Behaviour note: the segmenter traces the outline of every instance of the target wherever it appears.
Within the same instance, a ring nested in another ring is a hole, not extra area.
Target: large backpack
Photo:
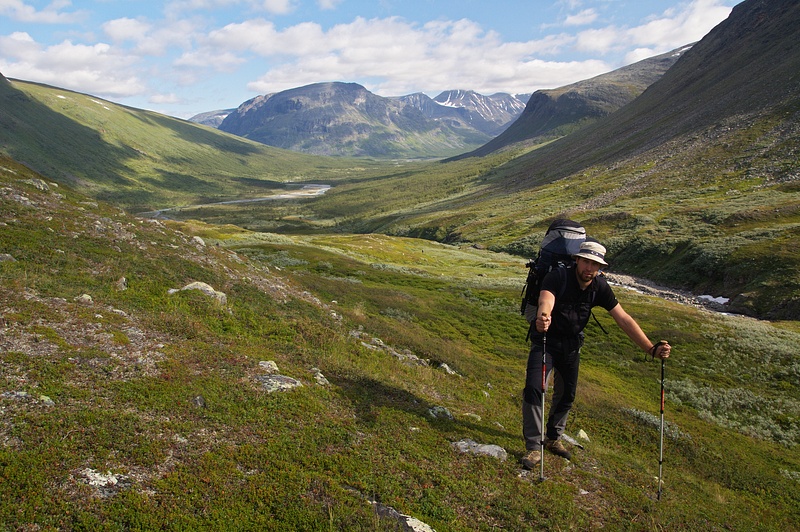
[[[541,244],[537,257],[526,264],[529,270],[525,285],[522,291],[521,313],[530,324],[535,320],[541,283],[545,275],[555,267],[570,267],[574,261],[573,256],[579,252],[580,246],[586,239],[586,231],[582,225],[574,221],[566,219],[556,219],[548,228]]]

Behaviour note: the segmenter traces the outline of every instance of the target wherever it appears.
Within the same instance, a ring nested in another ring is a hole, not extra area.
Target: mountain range
[[[609,114],[630,102],[667,71],[688,46],[617,69],[591,79],[556,89],[536,91],[533,96],[499,93],[487,96],[468,90],[447,90],[432,98],[422,93],[390,98],[377,96],[358,84],[337,82],[319,83],[253,98],[233,109],[206,112],[193,116],[190,120],[272,146],[314,154],[380,157],[440,157],[472,151],[471,155],[482,155],[510,143],[540,136],[558,137]]]
[[[500,132],[519,115],[525,104],[518,97],[507,94],[483,96],[471,91],[447,91],[433,99],[421,93],[394,98],[381,97],[354,83],[331,82],[315,84],[257,97],[245,102],[235,110],[205,113],[189,119],[211,125],[222,119],[216,127],[221,130],[272,146],[319,155],[360,156],[401,158],[437,157],[456,154],[484,143]]]

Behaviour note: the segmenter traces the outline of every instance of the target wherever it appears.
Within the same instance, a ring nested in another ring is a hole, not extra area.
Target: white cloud
[[[338,5],[342,3],[343,0],[318,0],[318,5],[320,9],[325,10],[331,10],[335,9]]]
[[[193,11],[200,11],[211,10],[220,8],[231,9],[237,9],[237,6],[244,5],[243,9],[255,12],[265,12],[278,15],[290,13],[296,9],[296,0],[175,0],[168,3],[165,7],[165,11],[171,16],[178,16],[182,13]]]
[[[604,54],[614,50],[623,50],[633,48],[640,51],[630,52],[629,57],[638,57],[648,49],[651,56],[668,51],[683,45],[698,41],[708,33],[712,28],[729,15],[731,8],[720,4],[719,0],[694,0],[687,4],[681,4],[679,9],[669,9],[637,26],[628,28],[613,26],[582,31],[576,37],[576,48],[583,52]]]
[[[273,23],[262,19],[255,19],[239,23],[229,24],[218,30],[214,30],[209,33],[205,47],[218,50],[223,49],[234,52],[263,50],[264,54],[279,53],[281,45],[278,33]]]
[[[102,24],[102,28],[107,36],[116,42],[131,41],[138,41],[151,30],[152,25],[142,20],[138,20],[129,18],[121,18],[108,21]]]
[[[285,14],[291,12],[295,8],[293,0],[264,0],[256,4],[260,3],[264,10],[271,13],[278,14]]]
[[[43,23],[50,24],[62,24],[74,22],[83,16],[81,12],[64,12],[61,10],[68,7],[72,4],[67,0],[55,0],[41,10],[37,10],[34,6],[27,4],[21,0],[0,0],[0,15],[7,16],[13,20],[21,22]]]
[[[121,18],[108,21],[102,25],[102,29],[109,38],[115,43],[122,45],[130,42],[135,45],[133,53],[144,56],[160,56],[166,54],[169,49],[190,49],[197,31],[193,23],[187,20],[181,20],[171,21],[167,23],[163,22],[159,27],[142,19]]]
[[[593,9],[587,9],[581,11],[578,13],[567,17],[564,22],[564,26],[582,26],[590,24],[594,22],[598,17],[598,13]]]
[[[577,50],[584,52],[605,54],[612,50],[616,47],[623,48],[629,45],[625,30],[613,26],[609,26],[604,28],[585,30],[577,34],[575,46]]]
[[[651,48],[642,47],[629,51],[625,56],[625,64],[632,64],[637,62],[654,56],[659,54],[660,52],[655,50]]]
[[[712,28],[729,15],[731,8],[720,4],[718,0],[693,0],[683,11],[670,10],[638,27],[632,28],[628,31],[629,40],[638,45],[646,45],[655,46],[664,51],[699,40],[709,32]]]
[[[259,93],[269,93],[321,81],[349,81],[359,79],[372,90],[383,95],[398,95],[418,91],[435,91],[450,88],[472,89],[481,92],[529,92],[538,88],[555,87],[608,71],[610,66],[599,60],[561,62],[537,60],[536,55],[556,50],[571,41],[567,35],[552,36],[540,41],[504,43],[496,33],[484,31],[480,25],[468,20],[430,22],[420,27],[398,18],[370,19],[357,18],[351,23],[338,25],[325,32],[317,25],[298,25],[279,32],[269,23],[259,22],[260,31],[246,31],[240,24],[210,36],[216,46],[222,43],[259,53],[266,58],[279,61],[256,80],[248,84],[248,89]]]
[[[144,93],[146,87],[131,71],[135,58],[118,53],[107,43],[98,43],[91,45],[75,44],[68,40],[51,46],[45,47],[37,43],[26,33],[17,32],[9,36],[0,36],[0,71],[12,77],[45,83],[98,95],[120,97],[131,96]]]

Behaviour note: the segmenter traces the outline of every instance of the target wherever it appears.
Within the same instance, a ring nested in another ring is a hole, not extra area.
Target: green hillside
[[[379,235],[282,235],[248,232],[239,228],[142,220],[44,179],[5,157],[0,162],[0,517],[1,530],[399,530],[403,525],[392,511],[411,516],[440,531],[575,529],[646,530],[791,530],[800,522],[797,484],[800,472],[796,346],[800,340],[797,323],[774,324],[708,312],[619,289],[618,297],[651,336],[669,338],[675,349],[667,367],[664,493],[656,502],[659,364],[647,361],[601,313],[609,337],[592,324],[583,356],[581,386],[567,433],[590,435],[569,463],[551,456],[545,458],[547,481],[521,471],[520,396],[526,353],[524,320],[518,315],[519,280],[524,269],[516,257],[471,248]],[[507,459],[458,452],[453,443],[468,440],[505,449]],[[304,385],[291,391],[269,393],[262,382],[273,372]],[[171,292],[199,280],[226,296],[220,303],[197,290]]]
[[[266,195],[283,189],[283,184],[290,181],[324,182],[343,175],[362,178],[374,174],[369,170],[374,165],[368,161],[314,157],[269,147],[193,123],[146,111],[121,106],[92,96],[38,84],[2,78],[0,82],[0,151],[53,180],[79,187],[96,198],[107,200],[135,212],[167,207]]]

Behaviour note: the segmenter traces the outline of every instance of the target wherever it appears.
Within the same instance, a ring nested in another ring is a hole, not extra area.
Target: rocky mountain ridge
[[[530,98],[520,117],[490,142],[466,156],[482,156],[516,143],[551,139],[566,135],[611,114],[634,100],[648,87],[662,77],[692,45],[686,45],[666,53],[655,56],[595,77],[559,88],[536,91]]]
[[[470,90],[446,90],[433,99],[423,93],[388,98],[376,95],[356,83],[332,82],[314,84],[256,97],[241,104],[237,109],[214,111],[193,116],[190,120],[272,146],[313,154],[379,157],[436,157],[457,156],[463,153],[482,155],[512,143],[543,135],[558,136],[583,126],[616,110],[630,102],[667,71],[688,47],[650,58],[597,77],[557,89],[537,91],[534,95],[498,93],[486,96]]]
[[[446,118],[465,121],[478,130],[491,135],[499,134],[519,116],[524,109],[530,94],[517,94],[497,93],[486,96],[471,90],[445,90],[433,99],[423,93],[417,93],[396,97],[387,98],[418,109],[429,119],[437,120]],[[239,110],[252,111],[277,93],[268,93],[244,102],[239,108],[218,110],[201,113],[191,117],[190,121],[218,128],[227,116]]]
[[[269,145],[312,154],[379,157],[434,157],[452,154],[483,144],[514,118],[513,108],[521,109],[523,104],[510,95],[495,95],[491,98],[473,97],[482,105],[442,105],[422,93],[395,98],[381,97],[354,83],[331,82],[315,84],[257,97],[245,102],[222,120],[218,129]],[[493,101],[500,101],[501,108],[484,117],[483,112]]]

